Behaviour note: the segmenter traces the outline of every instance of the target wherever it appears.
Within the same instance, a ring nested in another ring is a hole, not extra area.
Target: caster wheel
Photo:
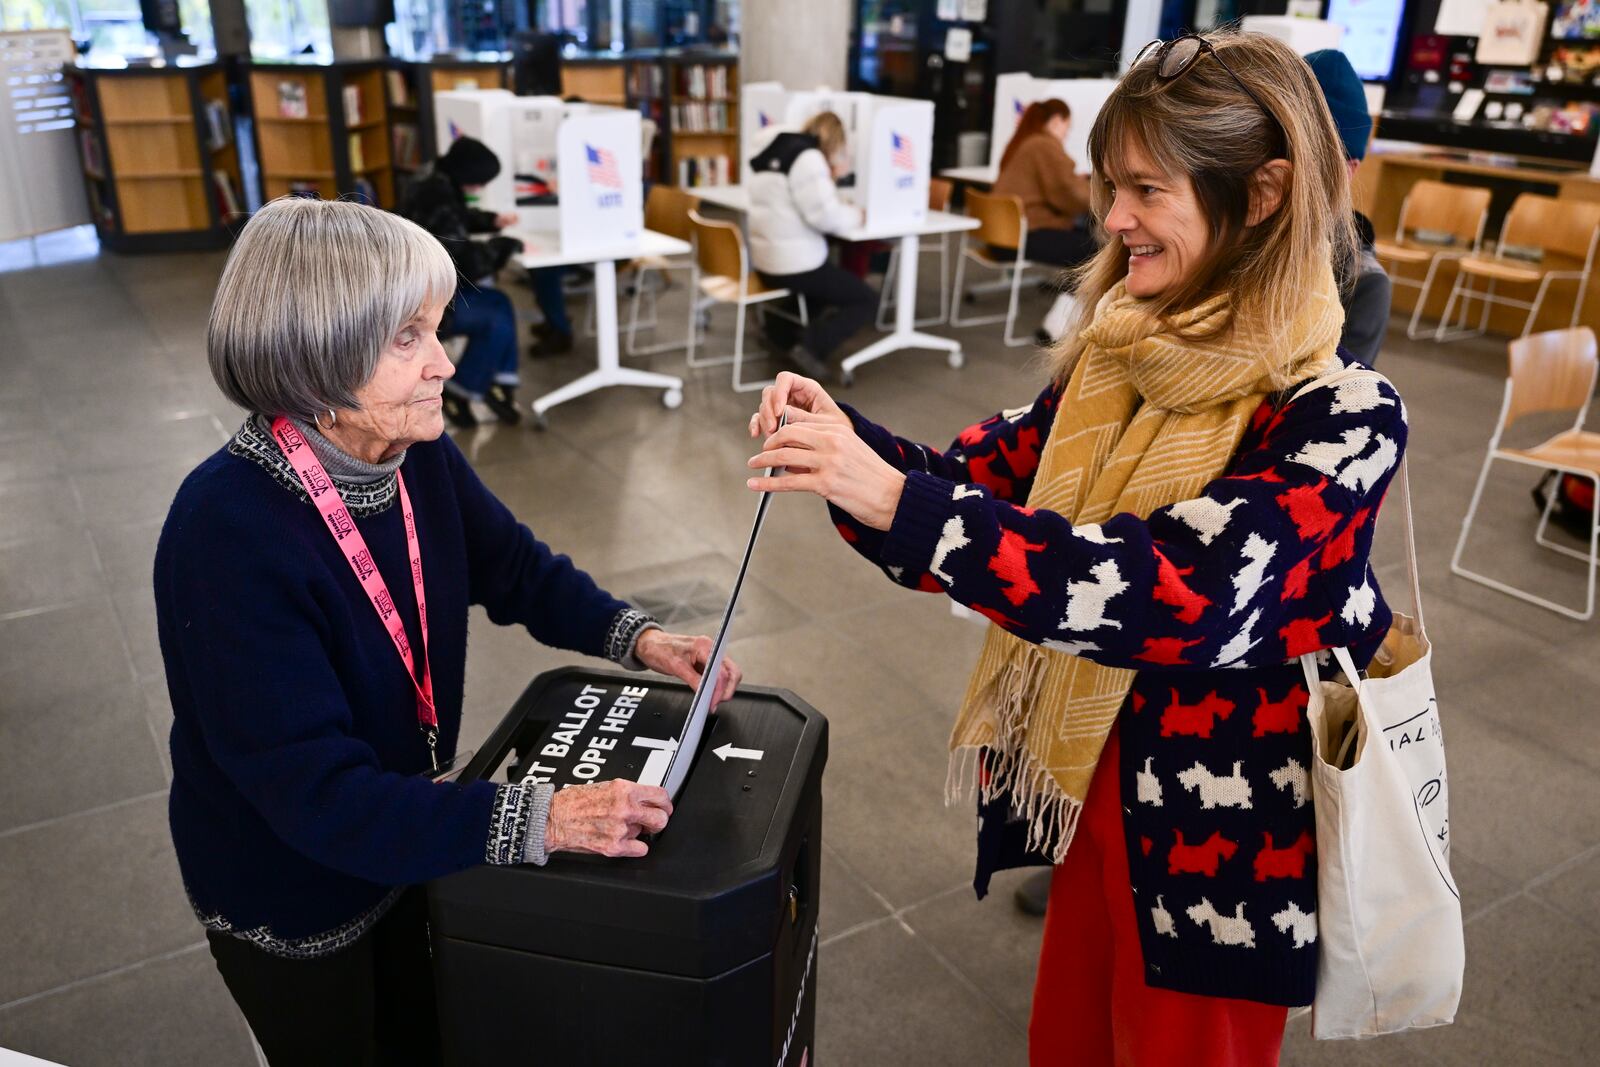
[[[852,371],[841,371],[839,377],[839,383],[845,387],[849,387],[853,385],[854,375]]]
[[[673,389],[663,393],[662,398],[662,402],[665,407],[670,410],[674,410],[680,407],[683,401],[683,395],[681,390]]]
[[[954,351],[948,354],[947,360],[948,366],[953,369],[960,369],[964,364],[964,356],[962,352],[958,351]]]
[[[534,411],[531,416],[530,423],[533,429],[540,431],[544,431],[548,429],[549,423],[546,415],[538,411]]]

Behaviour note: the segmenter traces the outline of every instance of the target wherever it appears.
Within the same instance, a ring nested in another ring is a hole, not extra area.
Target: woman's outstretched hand
[[[759,409],[750,419],[749,433],[752,438],[769,436],[777,430],[783,415],[787,412],[789,422],[833,422],[847,429],[851,426],[849,418],[818,382],[786,370],[778,374],[773,384],[764,388]]]
[[[708,636],[683,635],[652,629],[641,634],[635,646],[635,656],[648,668],[662,674],[680,679],[697,689],[713,651],[714,641]],[[730,659],[724,656],[712,700],[713,709],[733,695],[742,679],[742,670]]]
[[[746,464],[753,469],[784,467],[783,477],[762,475],[748,478],[747,487],[758,492],[810,492],[822,497],[873,529],[888,531],[898,506],[906,476],[879,457],[856,433],[848,417],[817,382],[785,371],[763,393],[761,407],[750,419],[751,437],[766,434],[761,451]],[[787,424],[779,428],[780,416],[786,414]]]

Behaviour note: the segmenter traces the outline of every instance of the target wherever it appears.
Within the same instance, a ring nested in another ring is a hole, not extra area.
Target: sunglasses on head
[[[1197,34],[1186,34],[1169,41],[1153,40],[1139,52],[1134,61],[1135,67],[1154,48],[1154,59],[1157,75],[1165,82],[1172,82],[1186,74],[1203,55],[1210,54],[1238,86],[1261,110],[1276,125],[1276,117],[1255,92],[1232,70],[1212,43]]]

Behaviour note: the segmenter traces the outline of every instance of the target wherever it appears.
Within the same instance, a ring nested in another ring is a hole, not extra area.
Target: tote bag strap
[[[1407,459],[1402,458],[1395,476],[1400,488],[1408,575],[1411,588],[1413,613],[1419,633],[1425,636],[1426,632],[1420,588],[1420,574],[1415,541],[1413,508],[1409,484]],[[1355,365],[1345,367],[1305,383],[1296,389],[1291,399],[1295,400],[1317,388],[1330,387],[1353,379],[1366,378],[1384,382],[1389,381],[1383,375],[1365,366]]]

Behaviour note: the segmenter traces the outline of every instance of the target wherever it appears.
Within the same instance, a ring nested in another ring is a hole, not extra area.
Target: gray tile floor
[[[222,256],[99,257],[78,233],[0,248],[0,902],[0,1044],[74,1065],[253,1064],[246,1030],[216,976],[183,896],[165,825],[167,706],[146,578],[160,521],[181,475],[225,440],[240,418],[209,383],[202,354],[205,315]],[[1011,877],[982,905],[970,897],[971,812],[942,807],[945,733],[981,633],[932,598],[896,590],[859,562],[833,534],[817,500],[781,498],[772,511],[733,652],[754,682],[791,687],[831,717],[818,1049],[822,1063],[1022,1063],[1038,926],[1010,906]],[[1504,343],[1409,344],[1396,329],[1381,365],[1404,392],[1413,418],[1412,468],[1437,681],[1450,740],[1456,872],[1468,906],[1469,981],[1457,1026],[1362,1044],[1316,1045],[1293,1023],[1284,1061],[1291,1064],[1542,1064],[1595,1062],[1600,1036],[1600,651],[1595,624],[1576,624],[1451,577],[1447,560],[1501,395]],[[720,370],[691,375],[683,409],[668,413],[651,393],[617,389],[557,408],[546,433],[492,427],[457,437],[486,480],[533,528],[623,594],[684,580],[727,581],[755,503],[742,486],[749,399],[733,397]],[[847,399],[908,435],[943,443],[970,420],[1032,397],[1040,377],[1030,350],[1002,348],[995,327],[962,331],[969,363],[956,371],[933,355],[906,353],[861,370]],[[1472,560],[1574,598],[1579,566],[1532,549],[1526,473],[1494,477]],[[479,620],[469,661],[466,738],[483,737],[534,673],[573,659]],[[583,344],[573,356],[527,366],[530,394],[578,375],[592,356]],[[1395,514],[1387,513],[1380,551],[1390,596],[1404,595]],[[682,357],[663,355],[649,365],[675,371]]]

